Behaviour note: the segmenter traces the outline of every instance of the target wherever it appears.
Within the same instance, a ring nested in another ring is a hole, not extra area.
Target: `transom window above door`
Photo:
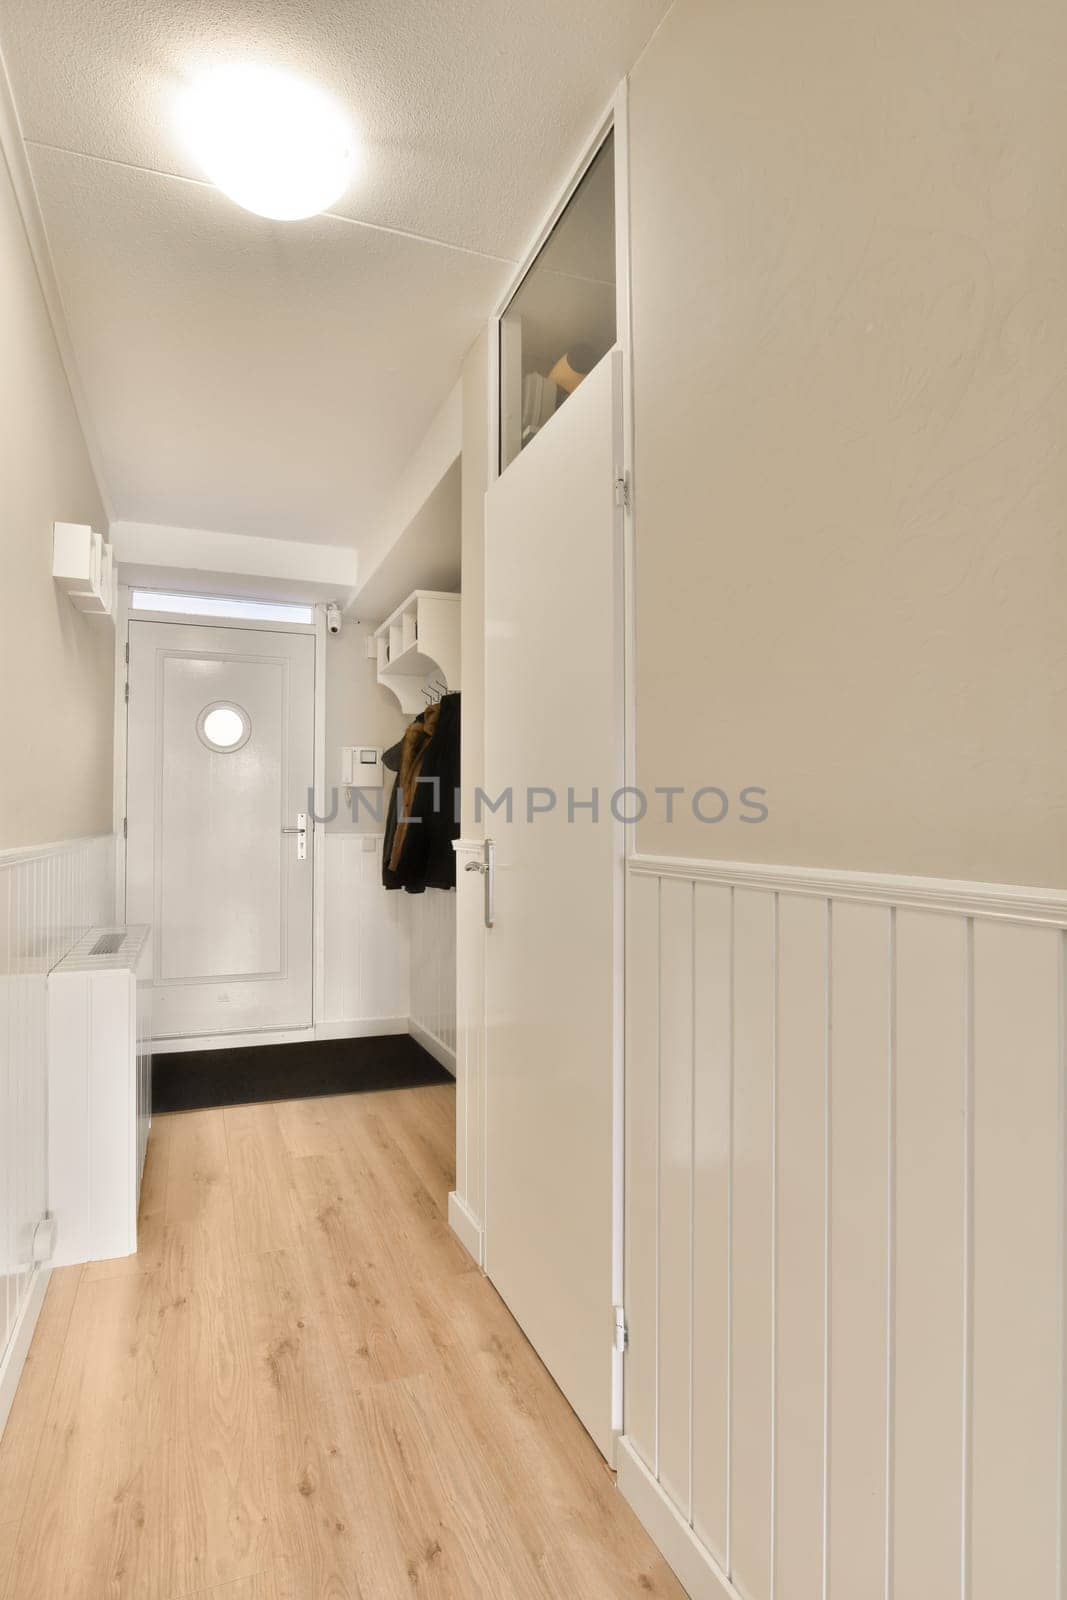
[[[130,610],[225,619],[310,625],[315,622],[314,605],[290,602],[253,600],[240,597],[160,592],[134,588],[130,596]]]
[[[505,470],[616,342],[617,320],[614,132],[604,140],[500,319],[500,472]]]

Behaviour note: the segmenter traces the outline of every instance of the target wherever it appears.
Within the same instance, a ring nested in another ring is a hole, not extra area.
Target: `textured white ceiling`
[[[456,376],[458,365],[600,112],[668,6],[663,0],[442,0],[241,0],[211,5],[189,0],[3,0],[0,34],[79,364],[102,447],[109,492],[118,518],[357,545],[371,535],[389,490]],[[314,78],[341,99],[363,137],[364,169],[333,215],[298,224],[272,224],[247,215],[201,181],[175,130],[175,93],[193,70],[211,61],[236,58],[279,63]]]
[[[234,207],[214,190],[98,163],[76,164],[52,152],[37,151],[34,166],[80,367],[102,445],[105,475],[120,519],[325,542],[359,542],[445,392],[501,280],[499,264],[322,217],[297,225],[266,222]]]

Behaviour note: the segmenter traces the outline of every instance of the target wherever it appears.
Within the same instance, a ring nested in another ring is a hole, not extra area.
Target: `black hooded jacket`
[[[389,806],[383,850],[383,884],[388,889],[404,889],[410,893],[421,893],[427,888],[453,888],[456,883],[456,862],[453,842],[459,835],[458,795],[460,778],[460,694],[446,694],[441,702],[435,730],[423,753],[400,856],[395,868],[390,865],[397,828],[398,805],[402,800],[399,779],[395,782]],[[399,764],[399,744],[383,758],[391,768]]]

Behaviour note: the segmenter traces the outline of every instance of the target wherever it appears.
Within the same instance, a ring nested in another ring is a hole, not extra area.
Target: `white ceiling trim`
[[[200,179],[166,169],[121,160],[71,148],[61,144],[38,139],[19,137],[19,147],[40,149],[82,160],[210,190],[217,190],[217,186],[205,179]],[[514,258],[496,254],[426,234],[350,216],[333,210],[327,210],[319,214],[353,227],[360,228],[514,267]],[[23,162],[29,176],[29,168],[24,157]]]
[[[98,435],[79,370],[38,196],[27,157],[25,142],[4,56],[0,49],[0,151],[8,170],[44,301],[100,498],[109,521],[113,516],[113,503],[102,467],[103,458]]]
[[[117,520],[110,529],[121,581],[131,585],[203,592],[221,589],[255,598],[316,598],[347,603],[356,588],[359,571],[358,553],[350,547]]]

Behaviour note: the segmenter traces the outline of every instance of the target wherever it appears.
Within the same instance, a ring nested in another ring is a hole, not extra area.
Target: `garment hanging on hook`
[[[452,842],[459,836],[458,795],[460,768],[460,693],[447,691],[412,722],[401,741],[383,756],[384,764],[398,773],[389,804],[383,852],[383,885],[388,889],[404,889],[410,893],[421,893],[426,887],[454,888],[456,863]]]

